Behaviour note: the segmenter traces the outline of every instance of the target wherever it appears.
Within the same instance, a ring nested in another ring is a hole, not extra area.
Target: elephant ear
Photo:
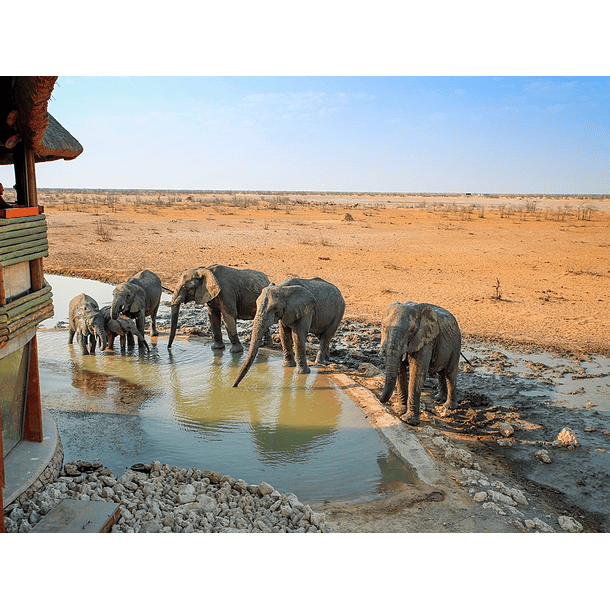
[[[414,334],[409,341],[407,348],[407,353],[413,353],[417,352],[439,335],[440,329],[436,313],[431,305],[427,304],[422,304],[417,308],[416,321],[416,329]]]
[[[143,289],[137,289],[133,301],[130,307],[130,312],[135,313],[141,310],[144,311],[145,309],[145,295]]]
[[[199,285],[195,293],[195,302],[199,304],[205,304],[220,294],[221,288],[214,273],[210,269],[203,267],[196,272],[200,280]]]
[[[383,316],[381,326],[381,336],[380,340],[381,350],[384,351],[387,332],[387,329],[391,327],[396,325],[396,308],[401,306],[401,302],[396,301],[386,307]]]
[[[303,317],[313,310],[316,302],[313,294],[308,290],[301,286],[286,286],[284,294],[286,300],[286,304],[283,315],[281,318],[283,323],[289,326],[299,319]]]

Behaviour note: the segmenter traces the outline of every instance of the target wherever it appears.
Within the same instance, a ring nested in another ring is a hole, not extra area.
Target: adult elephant
[[[233,385],[237,387],[252,365],[256,357],[262,336],[271,325],[279,321],[280,337],[284,354],[283,365],[289,367],[297,366],[297,373],[310,373],[306,355],[306,340],[309,333],[316,335],[320,341],[315,363],[324,364],[329,362],[330,342],[340,324],[345,308],[345,302],[339,289],[331,283],[317,277],[312,279],[288,278],[278,284],[271,284],[263,290],[257,301],[257,311],[253,324],[251,341],[247,357]],[[296,363],[293,341],[296,345]]]
[[[144,335],[140,333],[134,320],[130,318],[120,315],[116,320],[112,319],[111,310],[110,306],[105,306],[99,311],[102,315],[104,323],[104,328],[107,335],[107,347],[114,350],[114,340],[118,335],[120,339],[121,350],[124,350],[126,346],[133,347],[135,343],[134,337],[137,337],[140,342],[143,343],[147,350],[150,351],[150,347],[146,341]]]
[[[436,373],[439,381],[439,392],[434,399],[444,403],[438,412],[444,417],[448,409],[457,407],[456,383],[461,345],[461,332],[456,319],[450,312],[440,307],[424,303],[408,302],[404,303],[394,302],[386,308],[382,322],[381,351],[385,358],[385,382],[380,401],[385,402],[389,401],[398,380],[398,396],[400,405],[404,410],[401,419],[411,425],[418,425],[420,421],[420,399],[426,375]]]
[[[153,272],[146,269],[116,286],[113,292],[113,300],[111,306],[111,316],[113,320],[117,320],[121,314],[136,320],[136,326],[140,334],[144,336],[145,317],[151,315],[151,336],[157,336],[156,317],[162,294],[162,288],[160,278]],[[145,343],[142,339],[138,338],[138,346],[143,347]]]
[[[220,350],[225,348],[222,335],[221,320],[223,318],[231,345],[230,352],[235,353],[243,352],[243,347],[238,337],[236,319],[252,320],[256,313],[256,301],[261,292],[270,282],[268,278],[263,272],[249,269],[238,269],[214,264],[185,270],[177,283],[171,303],[172,312],[170,334],[167,348],[171,348],[176,333],[180,308],[181,304],[193,301],[199,304],[208,304],[211,329],[213,338],[212,349]]]
[[[107,345],[107,336],[104,327],[103,317],[99,309],[98,303],[90,296],[83,293],[74,297],[69,304],[69,344],[72,344],[75,334],[83,355],[94,354],[95,350],[96,342],[98,342],[102,351],[106,349]]]

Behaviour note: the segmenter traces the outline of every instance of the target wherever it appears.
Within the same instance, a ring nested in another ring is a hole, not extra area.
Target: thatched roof
[[[34,152],[36,162],[49,161],[60,159],[70,160],[76,158],[83,150],[82,145],[47,112],[47,105],[54,87],[57,77],[35,76],[15,76],[13,77],[4,77],[5,85],[0,91],[2,109],[17,111],[16,121],[13,128]],[[0,147],[0,164],[13,164],[12,151],[4,146],[2,140]],[[0,120],[4,123],[8,112]],[[6,128],[5,124],[1,127]]]

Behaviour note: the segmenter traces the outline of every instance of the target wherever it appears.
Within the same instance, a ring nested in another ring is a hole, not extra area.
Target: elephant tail
[[[460,351],[460,354],[465,361],[471,366],[473,366],[471,362],[467,359],[463,353],[463,352]]]

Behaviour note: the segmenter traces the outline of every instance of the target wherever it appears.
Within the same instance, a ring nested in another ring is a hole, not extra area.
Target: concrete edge
[[[432,456],[400,419],[388,412],[370,390],[360,385],[346,374],[329,372],[329,376],[348,397],[361,408],[370,424],[383,436],[393,449],[415,472],[421,482],[433,486],[442,483],[444,479]]]
[[[63,450],[56,425],[49,411],[43,407],[42,411],[43,421],[43,442],[22,441],[5,457],[5,486],[3,492],[3,502],[5,511],[17,499],[24,494],[27,498],[45,484],[46,480],[53,480],[63,465]]]

